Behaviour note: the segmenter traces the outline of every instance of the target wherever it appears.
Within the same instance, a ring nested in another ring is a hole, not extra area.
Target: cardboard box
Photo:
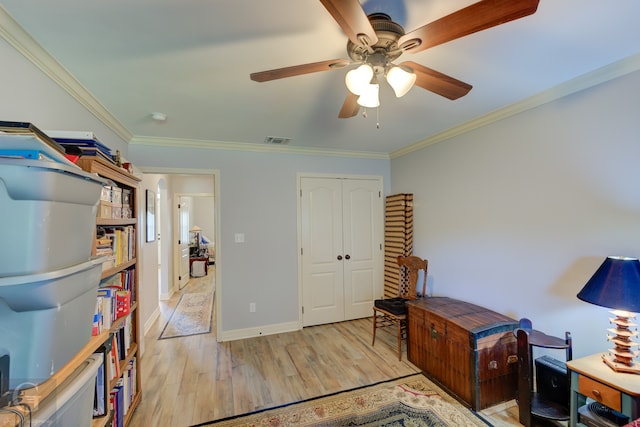
[[[99,201],[97,212],[97,217],[103,219],[111,219],[112,217],[112,206],[111,202],[102,200]]]

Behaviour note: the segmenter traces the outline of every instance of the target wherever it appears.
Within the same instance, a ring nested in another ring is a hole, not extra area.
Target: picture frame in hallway
[[[146,242],[151,242],[155,241],[155,192],[147,189],[146,192]]]

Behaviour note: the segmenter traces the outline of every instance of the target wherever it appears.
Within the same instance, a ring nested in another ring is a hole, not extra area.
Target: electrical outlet
[[[250,303],[249,307],[249,311],[252,313],[256,312],[256,303],[252,302],[253,303]]]

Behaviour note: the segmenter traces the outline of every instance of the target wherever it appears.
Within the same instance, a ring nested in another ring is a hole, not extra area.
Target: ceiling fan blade
[[[358,0],[320,0],[321,2],[351,41],[357,45],[363,44],[369,46],[374,45],[378,40],[377,36],[366,14],[362,8]]]
[[[399,65],[412,68],[417,77],[415,85],[452,100],[457,99],[467,94],[473,87],[468,84],[412,61],[406,61]]]
[[[258,72],[250,74],[251,80],[258,82],[263,82],[300,75],[342,68],[350,64],[349,60],[343,59],[336,59],[334,60],[330,60],[282,68]]]
[[[407,52],[416,53],[437,45],[514,20],[530,15],[536,12],[540,0],[483,0],[469,6],[430,23],[406,34],[398,40],[398,45]]]
[[[361,106],[357,102],[358,96],[348,91],[348,92],[342,107],[338,116],[340,118],[349,118],[355,116],[358,112]]]

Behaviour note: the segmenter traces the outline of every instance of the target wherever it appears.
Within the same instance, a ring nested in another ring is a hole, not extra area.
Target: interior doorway
[[[220,269],[221,251],[219,228],[220,224],[219,205],[221,200],[216,196],[220,193],[219,180],[219,170],[204,170],[152,168],[141,168],[144,174],[155,180],[152,185],[153,190],[157,187],[160,194],[157,215],[159,219],[158,226],[159,240],[157,261],[159,266],[159,285],[158,300],[168,300],[179,288],[177,280],[178,262],[175,252],[175,247],[179,235],[178,231],[176,203],[179,195],[183,194],[195,197],[211,197],[210,219],[213,224],[212,229],[207,236],[212,240],[211,247],[215,248],[215,260],[214,279],[218,295],[222,285]],[[216,328],[218,332],[220,328],[220,298],[215,298]]]
[[[193,269],[195,261],[209,265],[215,264],[216,246],[215,248],[216,234],[215,220],[216,210],[214,193],[176,193],[177,224],[178,234],[174,249],[174,257],[177,261],[178,268],[176,281],[179,290],[185,288],[194,274]]]

